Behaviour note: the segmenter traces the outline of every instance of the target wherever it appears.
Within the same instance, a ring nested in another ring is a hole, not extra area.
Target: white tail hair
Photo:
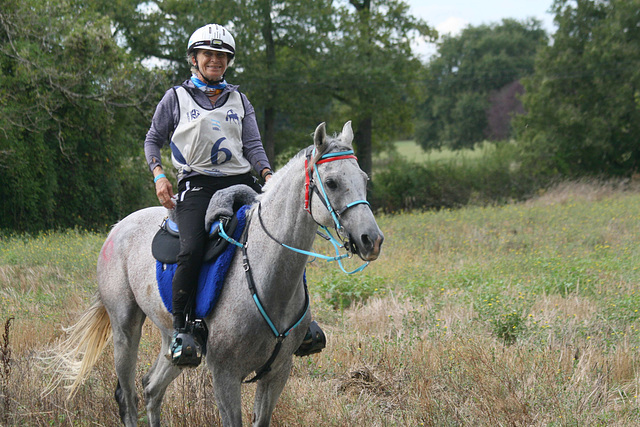
[[[62,383],[66,383],[65,387],[68,391],[68,400],[72,399],[89,374],[112,335],[110,319],[104,306],[97,294],[90,308],[85,311],[76,324],[63,330],[67,333],[67,338],[57,344],[44,355],[39,358],[43,364],[45,369],[52,373],[52,378],[42,394],[44,396],[48,395]]]

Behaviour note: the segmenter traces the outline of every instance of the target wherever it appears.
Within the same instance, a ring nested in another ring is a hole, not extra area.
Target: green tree
[[[337,103],[334,107],[342,116],[354,121],[354,145],[362,169],[370,175],[372,170],[372,155],[375,145],[389,140],[397,135],[410,133],[413,123],[413,111],[419,96],[418,78],[422,65],[411,49],[411,42],[419,37],[432,38],[436,34],[425,22],[410,15],[408,5],[402,0],[350,0],[350,5],[339,5],[337,16],[338,27],[332,48],[326,56],[322,70],[326,83]]]
[[[141,126],[148,109],[156,80],[146,71],[133,63],[112,37],[109,20],[94,12],[86,1],[44,2],[36,0],[5,0],[0,15],[0,169],[0,200],[0,227],[5,229],[28,230],[78,226],[84,228],[104,227],[140,206],[145,200],[144,194],[151,191],[148,187],[148,175],[142,180],[138,165],[132,166],[132,158],[141,158],[141,145],[146,127]]]
[[[637,140],[640,130],[640,0],[557,0],[553,5],[557,30],[553,37],[554,43],[540,52],[536,62],[535,74],[524,82],[526,92],[523,99],[527,114],[518,118],[517,127],[526,153],[533,164],[549,172],[567,175],[594,174],[618,175],[634,173],[640,165],[640,145]]]
[[[150,66],[161,68],[169,73],[171,84],[179,84],[190,75],[190,66],[187,61],[187,45],[190,35],[198,28],[210,23],[217,23],[228,26],[234,19],[239,8],[244,8],[244,2],[214,0],[203,2],[192,2],[169,0],[156,0],[152,2],[141,0],[119,0],[115,2],[108,0],[94,0],[96,10],[101,14],[110,18],[114,37],[126,48],[130,55]],[[233,75],[235,69],[231,68],[227,74]]]
[[[320,54],[330,48],[330,39],[326,36],[335,30],[333,19],[335,11],[331,0],[298,1],[251,0],[242,2],[236,11],[237,18],[234,22],[238,42],[242,47],[242,54],[239,58],[238,77],[258,112],[263,131],[263,142],[269,158],[273,160],[277,152],[285,151],[291,144],[298,148],[311,142],[308,136],[320,122],[325,121],[330,104],[330,97],[318,78],[324,71],[325,64],[319,58]]]
[[[136,57],[154,64],[159,64],[171,73],[173,84],[178,84],[189,75],[189,67],[185,60],[187,39],[195,29],[208,23],[215,22],[225,26],[233,32],[237,50],[235,65],[227,71],[227,81],[240,85],[256,109],[265,148],[269,157],[273,162],[276,152],[286,150],[295,134],[308,134],[326,116],[330,101],[327,92],[317,81],[316,73],[321,69],[317,54],[327,49],[329,40],[326,36],[334,31],[333,17],[335,12],[331,0],[312,1],[238,0],[213,1],[202,3],[177,2],[173,0],[159,0],[152,3],[136,0],[124,0],[113,7],[104,2],[104,12],[114,19],[116,32]],[[309,142],[307,137],[302,144]]]
[[[235,24],[239,38],[247,48],[247,54],[241,63],[241,77],[255,104],[263,107],[265,148],[277,147],[276,141],[284,141],[279,150],[285,149],[287,141],[300,141],[299,135],[305,136],[321,121],[337,121],[340,128],[346,119],[354,120],[355,144],[362,168],[370,173],[374,129],[379,142],[411,127],[411,105],[418,91],[414,83],[421,64],[411,51],[410,43],[414,36],[431,36],[432,32],[425,23],[408,15],[408,4],[398,0],[352,1],[348,5],[330,0],[316,1],[290,1],[256,0],[243,3],[237,10],[238,19]]]
[[[426,99],[417,110],[417,121],[416,140],[425,149],[445,147],[456,149],[469,147],[488,138],[504,138],[504,133],[492,131],[489,112],[492,108],[492,101],[504,101],[504,97],[496,96],[500,91],[533,72],[536,50],[547,42],[547,37],[539,21],[532,19],[521,22],[505,18],[501,24],[469,26],[458,36],[445,36],[438,42],[437,53],[426,66]],[[507,116],[517,109],[517,104],[512,101],[502,114]],[[510,91],[512,100],[515,92]],[[499,107],[492,110],[499,111]]]
[[[291,145],[299,146],[308,143],[308,134],[322,121],[353,119],[356,136],[356,146],[363,168],[370,173],[373,134],[379,142],[411,129],[412,106],[419,92],[416,81],[421,64],[411,51],[410,43],[416,36],[429,37],[434,34],[425,23],[410,16],[407,4],[400,0],[358,1],[354,0],[347,4],[330,0],[281,1],[271,0],[217,0],[201,4],[159,0],[149,8],[148,3],[135,0],[123,0],[111,14],[118,22],[116,28],[139,59],[167,59],[178,83],[187,70],[183,60],[186,40],[193,29],[213,20],[233,30],[237,45],[236,65],[229,71],[229,80],[240,84],[257,110],[265,148],[271,159]]]

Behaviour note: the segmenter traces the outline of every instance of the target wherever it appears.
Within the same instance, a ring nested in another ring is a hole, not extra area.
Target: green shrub
[[[388,213],[417,209],[428,209],[455,208],[470,204],[487,205],[525,199],[535,192],[543,183],[533,178],[536,175],[522,169],[517,145],[512,143],[503,143],[482,151],[482,155],[471,159],[452,156],[446,160],[427,161],[422,164],[396,157],[376,172],[373,179],[371,200],[374,207]]]
[[[375,277],[352,275],[345,275],[340,272],[334,272],[324,276],[320,282],[314,285],[325,300],[329,304],[335,309],[345,309],[358,302],[364,302],[376,293],[384,293],[384,286],[385,280],[380,277]]]
[[[506,345],[511,345],[515,343],[518,338],[522,338],[527,332],[526,317],[525,313],[531,303],[521,294],[517,298],[512,298],[496,294],[482,297],[474,303],[474,307],[478,314],[478,319],[482,322],[487,322],[493,335],[499,339]]]

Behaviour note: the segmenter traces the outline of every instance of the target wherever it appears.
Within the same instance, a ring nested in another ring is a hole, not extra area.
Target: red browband
[[[354,155],[342,155],[344,156],[339,156],[323,159],[316,162],[316,165],[336,160],[349,159],[355,159],[357,162],[357,157]],[[305,163],[305,167],[307,166]]]
[[[304,208],[307,212],[311,213],[309,203],[310,205],[310,177],[313,171],[308,171],[308,158],[305,161],[305,193]],[[354,155],[344,155],[342,156],[331,157],[324,159],[322,159],[316,162],[316,166],[317,165],[337,160],[350,159],[355,159],[357,162],[357,157]]]

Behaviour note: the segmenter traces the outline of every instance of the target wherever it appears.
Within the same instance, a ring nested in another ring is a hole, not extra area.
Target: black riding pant
[[[203,257],[208,235],[204,221],[208,205],[213,194],[219,190],[238,184],[246,184],[260,192],[260,187],[248,172],[242,175],[225,177],[212,177],[200,175],[183,179],[178,186],[179,193],[176,210],[180,239],[180,249],[177,262],[177,266],[172,284],[173,323],[174,329],[185,328],[185,315],[195,308],[195,295]]]

